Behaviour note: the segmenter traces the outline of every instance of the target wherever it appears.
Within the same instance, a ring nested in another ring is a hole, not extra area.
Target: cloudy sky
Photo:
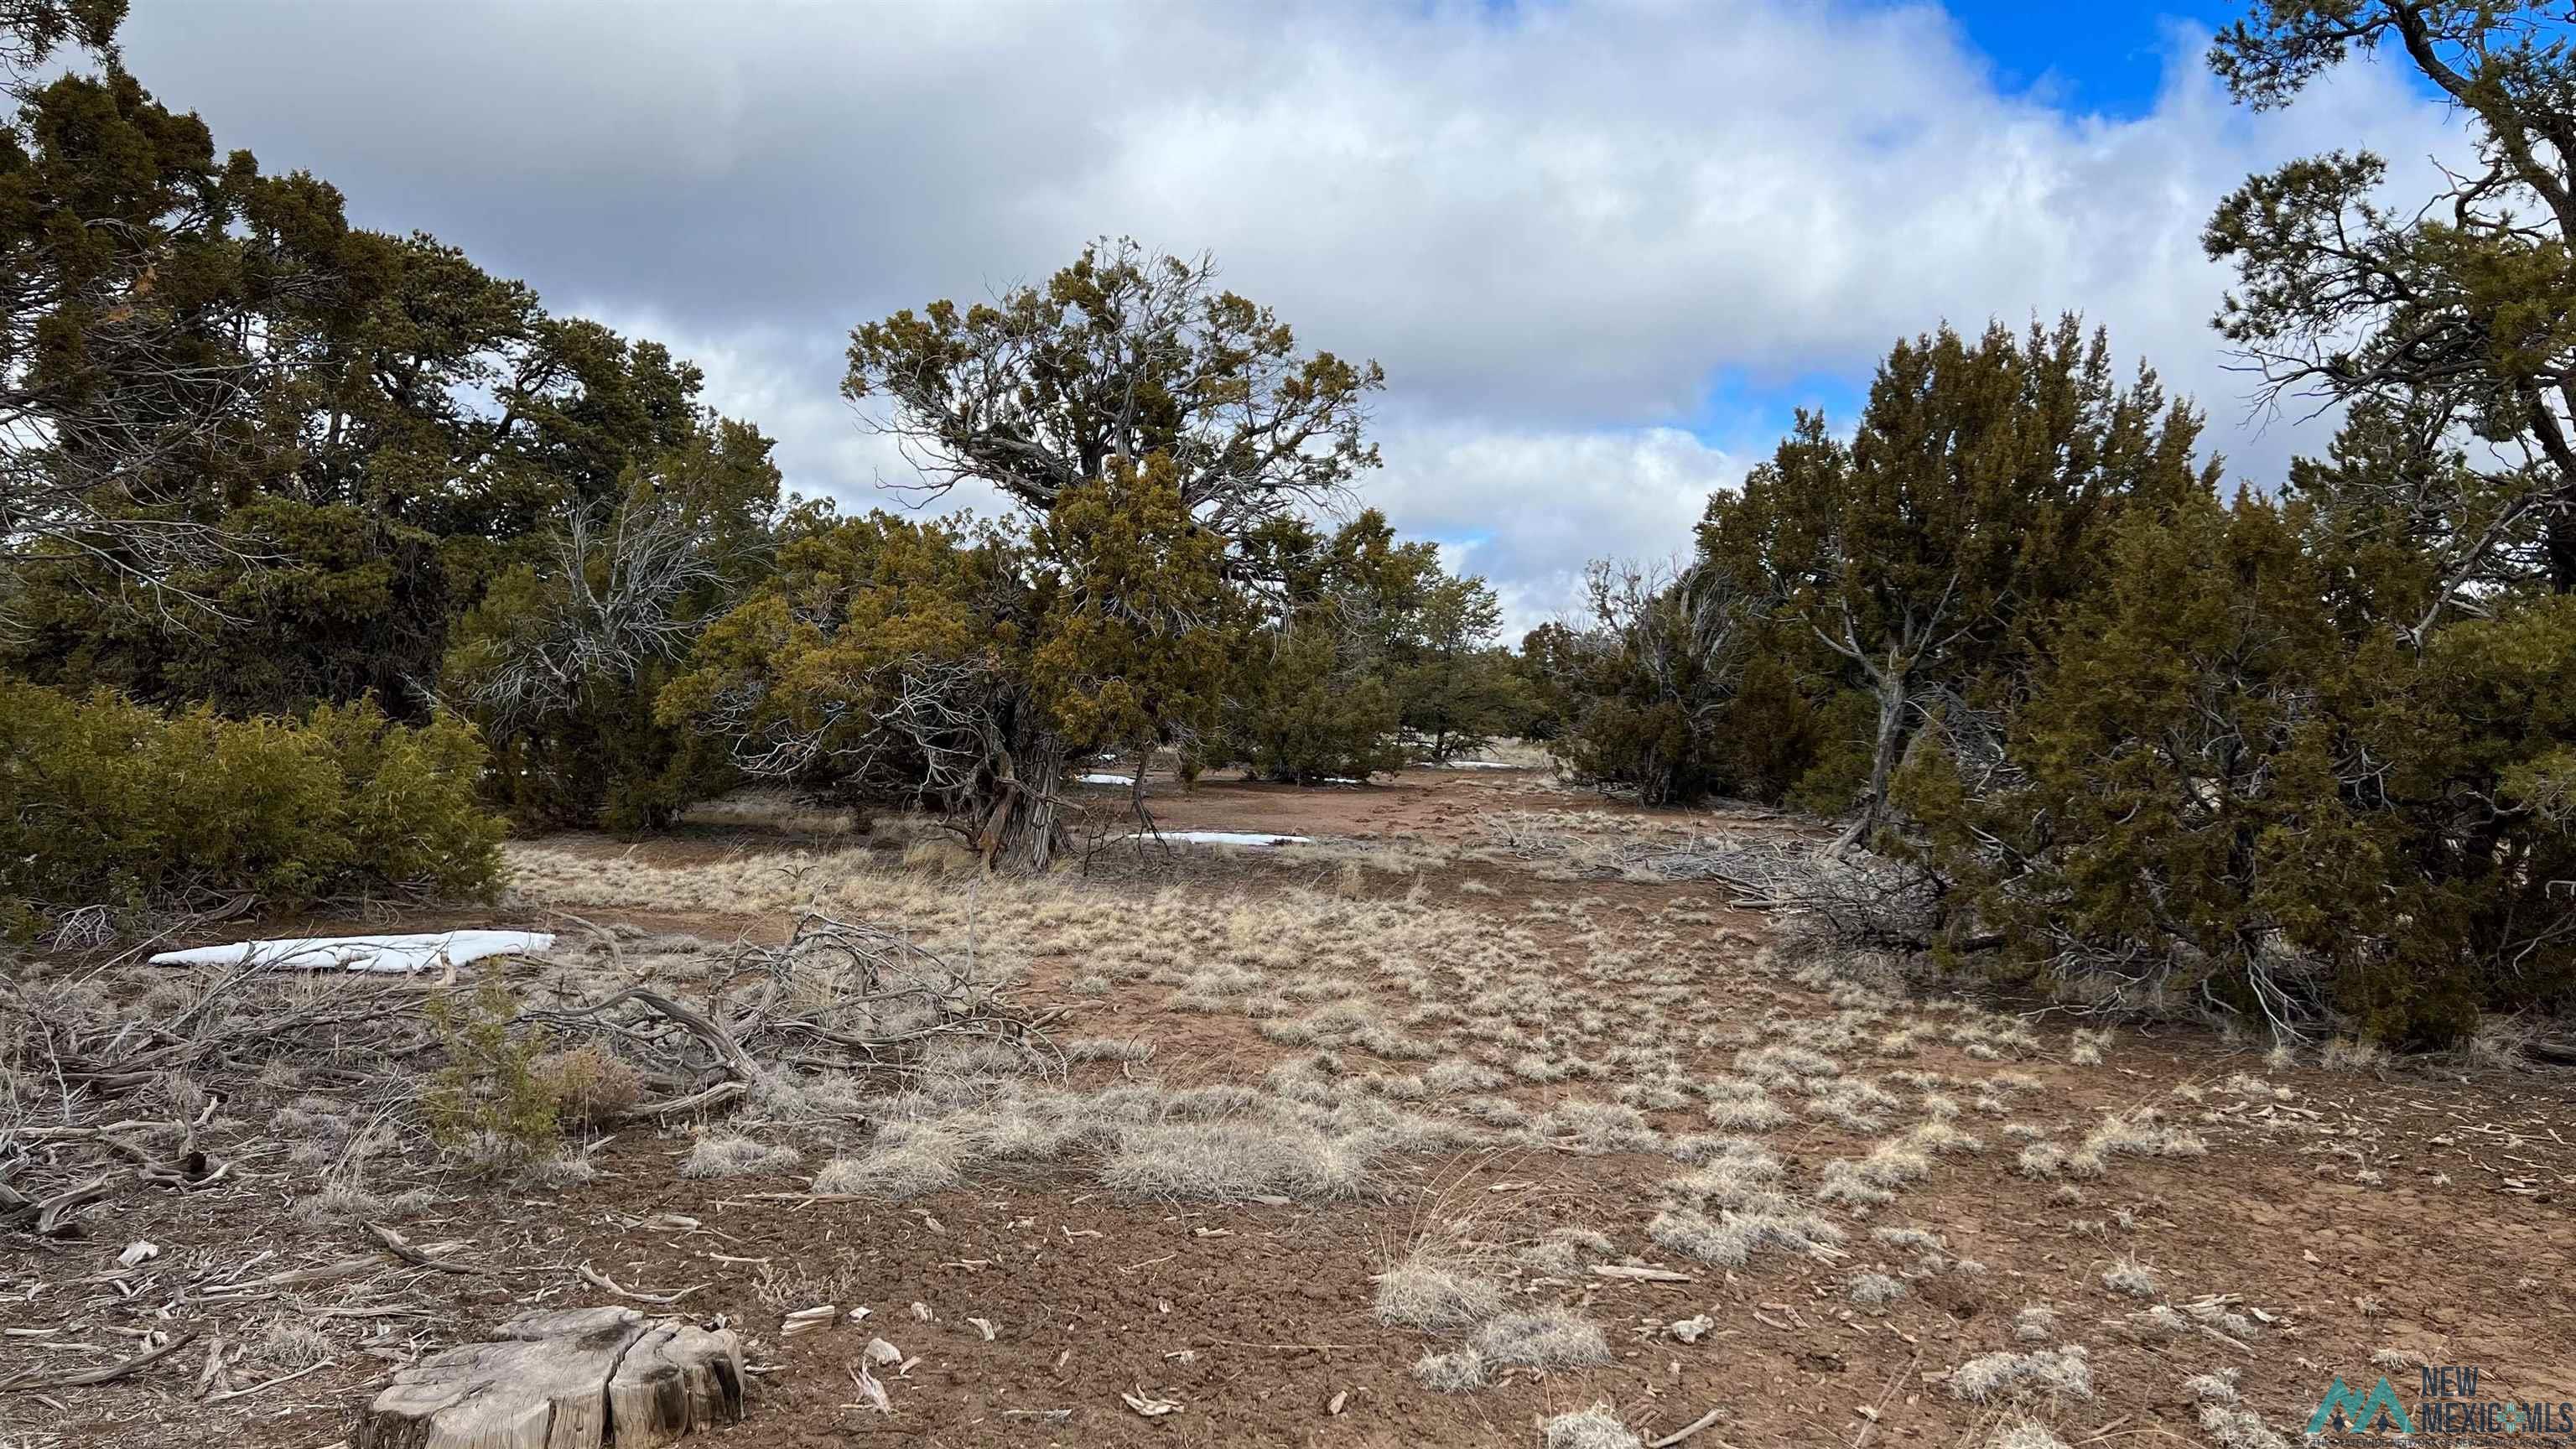
[[[2228,106],[2199,57],[2235,6],[1977,0],[1942,6],[1784,0],[1491,3],[914,3],[349,0],[238,4],[135,0],[126,56],[147,85],[274,169],[307,168],[339,185],[361,225],[432,232],[571,311],[668,342],[706,368],[712,402],[774,433],[792,486],[867,504],[904,465],[858,431],[836,392],[847,329],[900,307],[1041,278],[1097,234],[1217,256],[1228,286],[1275,307],[1308,345],[1383,361],[1391,378],[1376,424],[1387,462],[1364,496],[1501,589],[1517,628],[1554,614],[1587,556],[1664,556],[1683,546],[1704,498],[1766,452],[1801,403],[1847,420],[1876,359],[1899,334],[2079,308],[2204,406],[2232,474],[2262,484],[2320,436],[2289,419],[2254,416],[2206,321],[2225,283],[2196,241],[2212,206],[2249,172],[2316,149],[2370,145],[2412,183],[2448,145],[2445,117],[2394,70],[2353,66],[2286,112],[2257,116]]]

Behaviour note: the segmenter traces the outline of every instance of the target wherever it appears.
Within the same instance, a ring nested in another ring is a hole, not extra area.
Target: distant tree
[[[1492,646],[1500,631],[1501,609],[1497,598],[1481,576],[1452,577],[1444,575],[1425,592],[1405,652],[1409,657],[1394,674],[1404,725],[1434,762],[1476,751],[1512,727],[1525,711],[1524,690],[1505,653]]]
[[[1012,636],[1031,655],[950,671],[953,696],[917,686],[931,659],[867,658],[871,679],[916,677],[908,692],[854,691],[844,707],[882,710],[877,722],[894,727],[937,696],[958,719],[937,721],[933,792],[953,819],[970,823],[986,858],[1020,869],[1044,867],[1061,841],[1057,788],[1072,750],[1189,735],[1210,719],[1205,621],[1218,613],[1204,582],[1277,595],[1287,584],[1262,534],[1300,507],[1332,498],[1378,457],[1364,438],[1368,396],[1383,385],[1379,368],[1298,351],[1293,334],[1266,309],[1216,287],[1212,262],[1154,256],[1127,241],[1096,243],[1046,283],[965,308],[944,300],[854,330],[844,393],[920,467],[930,493],[976,479],[1018,505],[1031,550],[995,545],[1030,596],[1011,604]],[[1075,657],[1090,646],[1124,658],[1122,666]],[[1181,569],[1172,589],[1152,576],[1161,562]]]
[[[1188,516],[1166,464],[1150,456],[1140,468],[1112,459],[1107,477],[1065,490],[1032,527],[1009,522],[918,524],[879,512],[845,522],[816,511],[791,526],[774,576],[704,633],[685,672],[662,693],[664,721],[721,739],[744,772],[855,796],[906,796],[931,806],[994,867],[1042,871],[1065,842],[1062,791],[1069,759],[1106,750],[1139,752],[1161,742],[1187,746],[1214,718],[1235,600],[1220,574],[1223,544]]]
[[[1238,650],[1235,673],[1226,686],[1225,728],[1196,764],[1240,763],[1276,781],[1308,783],[1355,779],[1400,770],[1405,763],[1405,702],[1395,676],[1419,655],[1424,607],[1443,577],[1435,544],[1401,541],[1381,513],[1371,508],[1327,534],[1298,517],[1273,520],[1245,541],[1250,574],[1273,582],[1257,589],[1261,612]]]
[[[1727,791],[1736,783],[1729,768],[1727,717],[1752,662],[1760,605],[1735,573],[1701,563],[1674,569],[1595,560],[1585,574],[1589,616],[1580,627],[1557,626],[1533,639],[1537,662],[1571,706],[1566,727],[1550,748],[1579,777],[1599,784],[1634,788],[1645,804],[1673,803]]]
[[[2378,199],[2390,176],[2385,160],[2362,151],[2304,158],[2250,179],[2218,208],[2204,235],[2210,256],[2233,263],[2240,278],[2215,324],[2261,370],[2267,399],[2301,392],[2371,418],[2378,448],[2404,448],[2414,460],[2402,467],[2330,475],[2344,507],[2404,525],[2435,569],[2409,627],[2418,641],[2446,612],[2482,613],[2497,587],[2576,592],[2576,340],[2561,320],[2576,308],[2576,275],[2566,263],[2576,229],[2576,57],[2568,48],[2566,6],[2533,0],[2464,4],[2451,0],[2264,0],[2216,38],[2209,59],[2238,100],[2261,109],[2281,105],[2355,52],[2394,50],[2466,120],[2477,158],[2420,201]],[[2458,444],[2477,441],[2474,464]]]

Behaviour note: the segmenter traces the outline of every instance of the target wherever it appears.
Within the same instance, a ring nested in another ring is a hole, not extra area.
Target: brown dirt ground
[[[2414,1067],[2381,1077],[2303,1068],[2277,1072],[2205,1030],[2122,1031],[2100,1067],[2025,1060],[2051,1110],[2068,1119],[2207,1088],[2207,1158],[2125,1162],[2072,1205],[2012,1171],[2009,1145],[1954,1159],[1867,1223],[1929,1226],[1985,1274],[1945,1277],[1881,1310],[1852,1306],[1842,1280],[1882,1252],[1858,1229],[1839,1267],[1774,1254],[1733,1272],[1677,1261],[1643,1233],[1667,1158],[1477,1153],[1399,1164],[1378,1200],[1333,1207],[1189,1205],[1117,1199],[1071,1174],[999,1169],[905,1207],[802,1200],[803,1177],[685,1181],[672,1172],[685,1140],[623,1134],[598,1155],[599,1179],[560,1194],[498,1192],[461,1177],[403,1232],[500,1270],[496,1277],[397,1271],[246,1309],[209,1310],[186,1290],[267,1250],[263,1271],[363,1252],[354,1228],[307,1227],[285,1211],[297,1185],[283,1163],[249,1161],[235,1186],[192,1196],[128,1187],[68,1241],[0,1235],[0,1328],[0,1374],[96,1367],[107,1355],[44,1351],[47,1339],[115,1343],[148,1326],[205,1336],[147,1372],[108,1386],[0,1396],[0,1446],[330,1446],[393,1365],[528,1308],[596,1301],[578,1264],[742,1327],[759,1369],[749,1421],[703,1442],[747,1445],[1531,1445],[1541,1417],[1606,1401],[1649,1441],[1720,1407],[1727,1416],[1695,1445],[1948,1445],[1981,1442],[2001,1412],[1955,1400],[1939,1377],[1977,1353],[2014,1348],[2015,1309],[2045,1299],[2066,1310],[2056,1339],[2091,1346],[2096,1397],[2041,1407],[2070,1444],[2145,1438],[2205,1444],[2181,1380],[2234,1367],[2247,1403],[2293,1435],[2331,1376],[2370,1379],[2375,1349],[2481,1368],[2494,1397],[2576,1399],[2576,1237],[2566,1207],[2576,1183],[2576,1090],[2567,1077]],[[1433,1341],[1372,1318],[1370,1277],[1423,1221],[1435,1189],[1527,1202],[1529,1215],[1607,1227],[1624,1253],[1692,1272],[1691,1283],[1594,1282],[1579,1297],[1618,1351],[1611,1367],[1511,1379],[1467,1396],[1428,1392],[1407,1368]],[[1156,797],[1165,826],[1465,840],[1484,811],[1595,808],[1595,802],[1499,771],[1333,790],[1216,782]],[[207,1342],[294,1305],[364,1313],[378,1337],[341,1336],[334,1366],[219,1403],[193,1396]],[[1082,1032],[1149,1039],[1166,1079],[1247,1080],[1286,1055],[1239,1017],[1178,1012],[1141,1000],[1089,1007]],[[1372,884],[1499,915],[1526,901],[1583,902],[1608,923],[1708,891],[1704,886],[1541,880],[1503,865],[1465,862]],[[2240,1347],[2198,1336],[2141,1343],[2099,1273],[2124,1253],[2156,1267],[2168,1302],[2229,1293],[2276,1316],[2261,1339]],[[1692,965],[1708,990],[1824,1016],[1824,997],[1747,969],[1761,918],[1721,912]],[[753,830],[704,830],[642,845],[586,838],[579,847],[675,862],[774,847]],[[890,1384],[892,1417],[858,1406],[847,1369],[873,1333],[919,1360]],[[1770,1140],[1793,1165],[1858,1154],[1868,1138],[1806,1123]],[[636,910],[594,913],[660,930],[776,933],[776,920]],[[868,1320],[789,1340],[776,1336],[780,1312],[822,1295]],[[2289,1103],[2253,1101],[2215,1085],[2245,1070],[2295,1090]],[[1028,995],[1061,1002],[1079,961],[1040,959]],[[1984,1067],[1930,1043],[1903,1067],[1974,1076]],[[1183,1412],[1148,1421],[1121,1404],[1121,1390],[1182,1401]],[[1698,1312],[1717,1326],[1694,1346],[1652,1331]],[[141,1270],[119,1272],[116,1251],[138,1237],[164,1250]],[[1261,865],[1225,861],[1222,887],[1260,889]],[[1511,1093],[1535,1106],[1563,1093],[1515,1082]],[[1684,1111],[1655,1115],[1666,1132],[1700,1125]],[[1728,1053],[1707,1049],[1691,1066],[1719,1072]],[[467,919],[420,913],[412,929]],[[1077,1086],[1121,1071],[1094,1064]]]

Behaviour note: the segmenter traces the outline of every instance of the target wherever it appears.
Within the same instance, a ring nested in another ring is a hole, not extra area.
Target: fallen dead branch
[[[40,1391],[93,1386],[123,1379],[170,1356],[194,1341],[196,1333],[191,1330],[179,1333],[161,1345],[112,1365],[60,1375],[21,1375],[0,1381],[0,1393]]]

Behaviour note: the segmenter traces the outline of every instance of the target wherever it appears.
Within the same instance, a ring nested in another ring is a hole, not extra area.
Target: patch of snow
[[[1140,835],[1126,837],[1131,840],[1149,840],[1157,838],[1167,842],[1263,847],[1311,842],[1310,837],[1240,832],[1196,830],[1162,832],[1159,837]]]
[[[1113,785],[1124,786],[1132,784],[1134,777],[1127,775],[1100,773],[1091,773],[1077,777],[1077,783],[1091,785]]]
[[[155,965],[216,966],[252,965],[269,969],[330,970],[408,975],[440,965],[463,965],[489,956],[506,953],[539,954],[551,948],[555,938],[551,933],[495,930],[462,930],[436,933],[257,940],[160,953],[148,958]]]
[[[1503,762],[1460,760],[1452,760],[1444,762],[1421,762],[1421,768],[1474,770],[1479,769],[1516,769],[1525,767]]]

